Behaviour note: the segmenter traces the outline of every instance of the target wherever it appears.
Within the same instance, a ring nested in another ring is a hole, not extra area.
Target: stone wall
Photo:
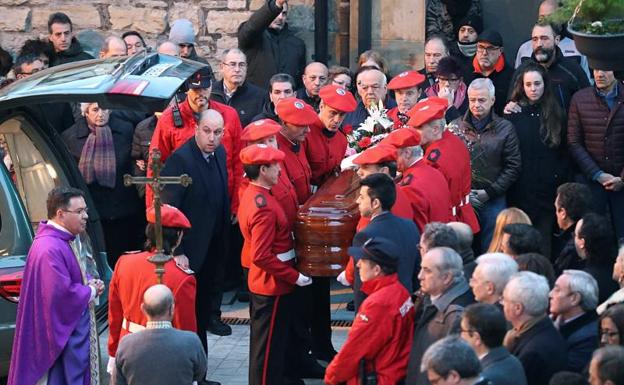
[[[58,11],[66,13],[71,19],[79,39],[91,53],[97,53],[104,38],[111,35],[119,35],[128,30],[137,30],[143,35],[150,45],[155,46],[159,42],[167,39],[170,27],[173,21],[180,18],[187,18],[194,23],[197,34],[197,46],[199,53],[214,64],[222,50],[237,46],[236,33],[239,24],[248,19],[252,12],[263,4],[265,0],[80,0],[0,0],[0,45],[14,54],[25,40],[35,37],[45,38],[47,34],[47,19],[50,14]],[[313,0],[290,0],[291,9],[288,21],[292,27],[308,45],[309,55],[313,49],[314,21]]]
[[[240,23],[248,19],[252,12],[260,7],[266,0],[17,0],[0,0],[0,46],[15,53],[25,40],[35,37],[45,38],[47,34],[47,19],[50,14],[57,11],[65,12],[72,19],[78,38],[90,53],[97,55],[104,38],[110,35],[119,35],[128,30],[138,30],[154,48],[157,43],[167,39],[171,22],[180,18],[188,18],[194,23],[197,33],[197,48],[200,55],[206,58],[218,69],[215,65],[222,50],[237,46],[236,32]],[[420,69],[422,61],[422,42],[424,38],[423,14],[424,0],[373,0],[373,48],[382,51],[391,64],[391,70],[395,73],[415,63]],[[289,0],[290,7],[289,16],[290,27],[306,42],[309,61],[313,59],[314,41],[314,0]],[[336,46],[338,0],[329,0],[329,62],[334,65],[337,57]],[[358,0],[351,0],[351,32],[350,49],[353,69],[360,51],[357,46],[357,12]]]

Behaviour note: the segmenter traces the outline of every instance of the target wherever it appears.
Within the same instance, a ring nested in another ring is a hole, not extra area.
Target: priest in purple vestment
[[[74,188],[57,187],[50,192],[47,199],[48,221],[41,221],[27,257],[18,309],[8,385],[99,385],[99,361],[93,300],[104,290],[104,283],[87,275],[84,261],[80,257],[74,240],[78,234],[85,230],[88,216],[83,192]]]

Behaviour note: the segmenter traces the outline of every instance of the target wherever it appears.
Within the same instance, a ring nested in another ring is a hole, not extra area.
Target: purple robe
[[[69,243],[75,237],[41,221],[27,258],[18,308],[8,385],[33,385],[48,372],[48,384],[84,385],[89,383],[89,314],[88,305],[91,294],[91,288],[84,284],[80,267]]]

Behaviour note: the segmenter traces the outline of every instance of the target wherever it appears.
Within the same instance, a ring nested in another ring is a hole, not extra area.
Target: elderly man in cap
[[[143,330],[147,322],[147,316],[141,311],[142,295],[147,289],[158,282],[155,272],[155,265],[147,259],[156,254],[155,209],[150,207],[147,212],[148,224],[146,230],[148,236],[146,250],[142,252],[137,251],[128,253],[120,257],[114,269],[109,289],[109,304],[108,321],[109,327],[108,350],[109,357],[108,372],[112,372],[117,349],[119,342],[125,335]],[[179,266],[172,257],[164,266],[163,284],[171,289],[176,303],[172,321],[174,328],[196,332],[197,328],[195,314],[196,281],[192,270]],[[181,240],[183,232],[191,227],[190,222],[181,211],[171,205],[163,205],[161,209],[161,221],[163,228],[163,249],[165,255],[171,256]]]
[[[240,225],[245,241],[244,249],[248,251],[251,258],[248,280],[249,289],[251,293],[250,320],[251,324],[249,370],[249,385],[278,384],[284,383],[285,364],[287,360],[286,353],[290,330],[292,301],[291,294],[295,285],[304,286],[311,284],[313,280],[294,269],[295,256],[291,227],[282,208],[269,191],[278,181],[280,170],[279,162],[284,160],[285,154],[276,148],[260,144],[245,147],[240,154],[246,177],[250,179],[250,184],[244,192],[239,213]]]
[[[405,128],[409,119],[408,113],[416,104],[421,96],[422,90],[421,85],[425,80],[425,76],[416,71],[410,70],[401,73],[394,77],[388,84],[388,89],[394,90],[397,106],[388,111],[388,116],[394,123],[394,129]]]
[[[215,111],[223,117],[225,131],[221,141],[226,151],[228,194],[230,200],[232,213],[236,213],[238,206],[238,186],[242,177],[242,168],[238,156],[241,144],[240,135],[242,130],[237,111],[231,107],[210,99],[212,88],[213,73],[210,67],[203,67],[187,81],[188,91],[184,101],[178,102],[177,97],[163,112],[158,121],[148,150],[159,149],[161,153],[161,161],[165,162],[172,153],[194,136],[201,113],[209,109]],[[146,192],[146,207],[152,206],[152,196],[151,188],[147,187]],[[148,168],[147,176],[151,176],[151,168]],[[235,224],[235,216],[232,220]]]
[[[446,123],[444,115],[448,105],[447,99],[431,97],[418,103],[410,113],[408,125],[416,129],[421,134],[421,145],[425,150],[424,157],[427,163],[441,171],[448,183],[449,190],[451,195],[452,215],[455,221],[463,222],[471,226],[473,234],[479,232],[480,228],[475,213],[469,200],[472,172],[470,162],[470,154],[464,142],[455,135],[446,129]]]
[[[195,47],[195,32],[194,27],[191,21],[187,19],[179,19],[174,21],[171,27],[169,35],[169,40],[178,45],[180,51],[179,52],[180,57],[201,62],[207,64],[209,63],[203,58],[198,56]]]
[[[304,204],[312,194],[311,189],[311,182],[312,172],[307,158],[305,153],[304,142],[310,130],[309,126],[316,122],[318,118],[316,113],[312,107],[301,100],[296,98],[287,98],[278,102],[276,106],[276,112],[280,121],[282,128],[277,136],[278,148],[285,153],[284,168],[283,172],[287,174],[297,193],[298,204]]]
[[[355,235],[353,242],[354,246],[362,245],[366,240],[372,237],[384,237],[398,246],[395,255],[397,259],[399,280],[411,294],[414,287],[414,280],[420,264],[420,256],[416,242],[406,242],[407,239],[419,239],[420,233],[412,220],[398,217],[391,212],[398,190],[394,182],[388,175],[381,173],[374,173],[361,180],[361,186],[357,202],[361,216],[369,219],[370,223],[363,229]],[[354,303],[356,312],[366,296],[365,292],[360,291],[361,282],[356,270],[354,285]]]
[[[465,78],[467,85],[473,80],[480,78],[489,78],[493,83],[496,91],[495,96],[494,110],[497,114],[502,116],[504,108],[506,104],[507,96],[514,71],[513,66],[507,64],[503,50],[503,39],[499,32],[492,30],[485,30],[478,36],[476,54],[472,63],[472,74],[468,74]]]
[[[357,103],[352,94],[341,87],[333,84],[322,87],[319,93],[320,99],[318,120],[310,126],[310,133],[306,136],[305,147],[306,155],[312,171],[312,184],[320,187],[324,181],[338,169],[341,161],[344,157],[348,142],[342,128],[342,124],[346,114],[355,110]]]
[[[403,128],[390,133],[382,142],[397,148],[397,169],[402,172],[402,177],[397,186],[406,193],[414,211],[414,221],[422,232],[425,225],[430,222],[440,222],[445,223],[451,221],[451,199],[447,181],[442,173],[427,164],[423,157],[423,151],[421,145],[421,136],[417,131],[410,128]]]
[[[378,384],[395,384],[404,379],[412,340],[414,319],[413,306],[409,292],[399,281],[397,270],[399,262],[397,257],[400,253],[395,242],[381,237],[373,237],[366,240],[360,247],[349,247],[349,254],[355,256],[358,260],[359,275],[363,283],[362,288],[368,295],[357,313],[352,327],[342,348],[327,368],[324,383],[332,385],[346,383],[350,385],[366,383],[362,375],[370,381],[373,376]]]

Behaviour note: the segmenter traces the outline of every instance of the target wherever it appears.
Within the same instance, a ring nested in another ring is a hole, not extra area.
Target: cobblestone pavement
[[[248,385],[249,328],[248,324],[233,324],[232,329],[232,336],[221,337],[208,334],[208,379],[219,382],[223,385]],[[343,287],[336,283],[332,284],[331,297],[332,321],[352,321],[354,313],[346,310],[346,303],[352,298],[351,289]],[[222,308],[222,317],[235,323],[244,323],[249,319],[248,304],[236,301],[229,303],[235,296],[236,292],[229,292],[224,295],[224,304]],[[332,327],[332,338],[335,349],[339,350],[346,338],[349,327]],[[102,367],[104,372],[106,367],[107,355],[107,347],[108,330],[100,336],[100,343],[102,354]],[[319,379],[315,380],[305,380],[306,385],[322,385],[323,381]],[[105,374],[101,383],[108,384],[110,379]],[[325,362],[320,363],[325,366]]]

